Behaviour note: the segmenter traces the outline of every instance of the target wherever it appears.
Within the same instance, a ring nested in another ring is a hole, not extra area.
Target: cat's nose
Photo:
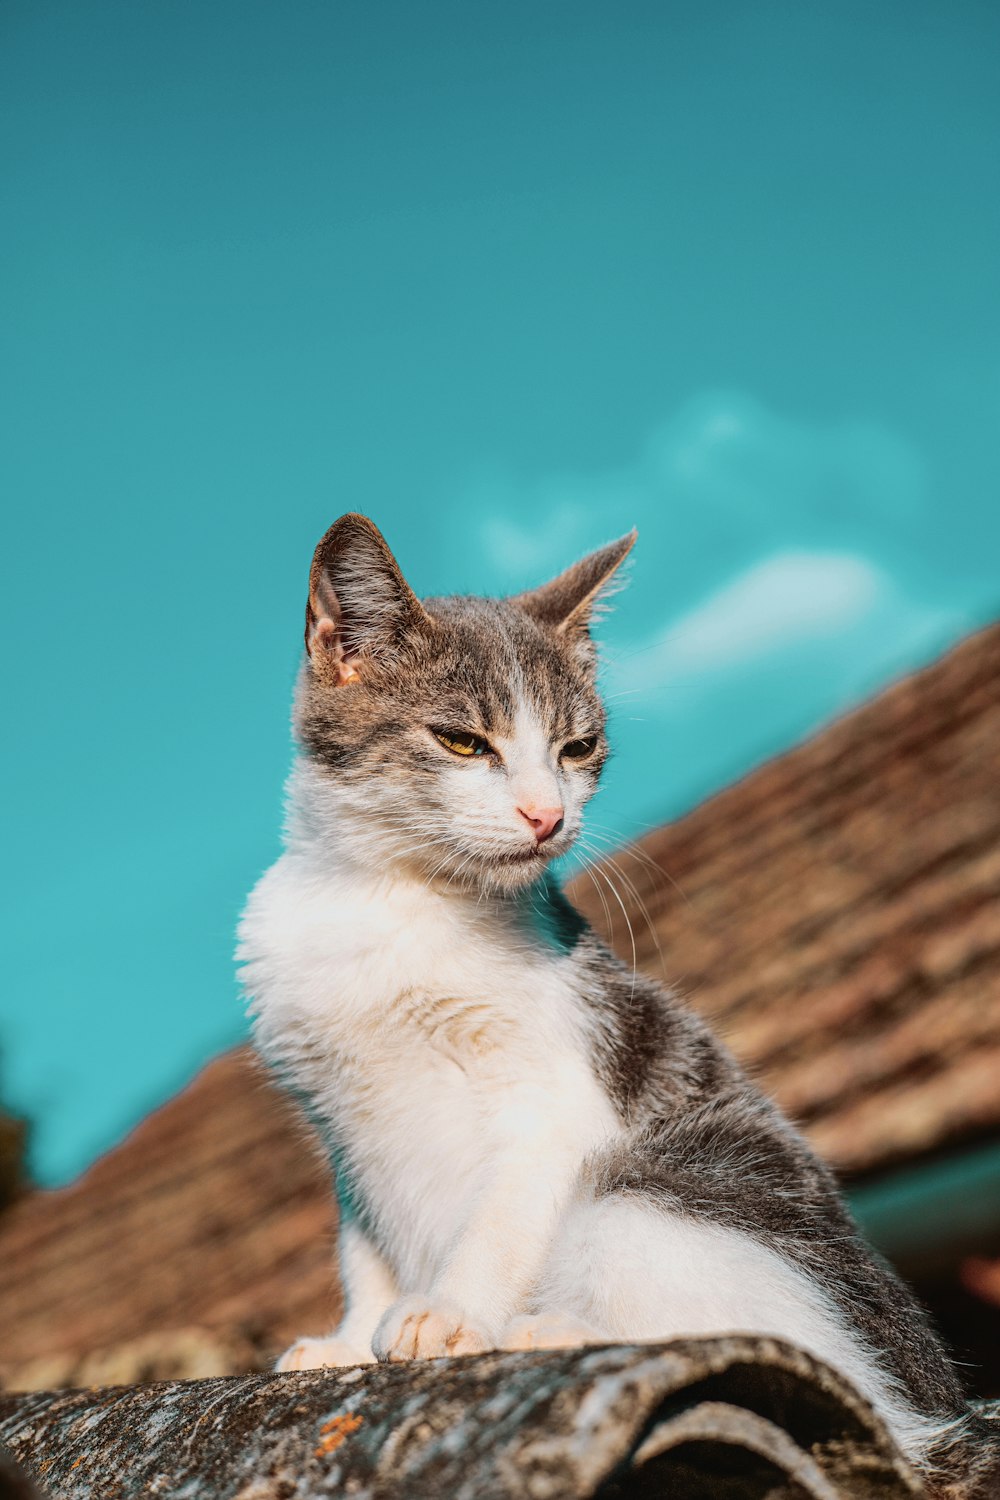
[[[530,825],[539,844],[543,843],[557,833],[562,826],[564,813],[562,807],[539,808],[529,804],[529,806],[517,809],[524,820]]]

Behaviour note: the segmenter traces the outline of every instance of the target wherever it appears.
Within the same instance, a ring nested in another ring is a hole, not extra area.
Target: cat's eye
[[[463,730],[442,728],[431,726],[431,732],[439,742],[454,754],[466,757],[488,754],[492,751],[489,743],[481,737]]]
[[[569,741],[562,747],[561,758],[573,760],[584,760],[593,754],[597,743],[597,737],[593,735]]]

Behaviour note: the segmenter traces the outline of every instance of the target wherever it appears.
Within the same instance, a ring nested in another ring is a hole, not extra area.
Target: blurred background
[[[245,892],[276,854],[308,562],[316,540],[337,513],[360,508],[378,521],[417,592],[510,592],[540,581],[603,540],[639,526],[631,584],[602,630],[616,754],[593,814],[593,854],[668,823],[995,619],[1000,610],[1000,153],[1000,12],[979,0],[661,4],[231,3],[9,0],[0,18],[0,113],[4,144],[2,443],[6,831],[0,1105],[29,1126],[25,1173],[43,1188],[67,1184],[246,1030],[232,972],[233,927]],[[997,741],[983,731],[967,747],[978,791],[965,816],[982,829]],[[963,703],[957,675],[935,697],[941,723]],[[972,678],[991,682],[997,649],[991,636]],[[819,863],[803,830],[796,882]],[[664,876],[685,885],[676,849]]]

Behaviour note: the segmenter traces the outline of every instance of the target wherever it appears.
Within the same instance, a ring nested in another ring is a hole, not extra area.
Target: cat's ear
[[[392,653],[407,631],[429,618],[407,583],[378,528],[363,515],[352,513],[339,517],[319,542],[311,564],[304,640],[314,669],[337,686],[360,680],[366,663],[383,659]]]
[[[638,533],[633,529],[630,533],[586,556],[549,582],[534,590],[515,597],[512,601],[539,623],[552,630],[585,661],[593,661],[593,652],[589,631],[602,597],[606,596],[614,574],[631,551]]]

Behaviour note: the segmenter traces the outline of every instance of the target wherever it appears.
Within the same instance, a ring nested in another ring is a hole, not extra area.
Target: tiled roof
[[[847,1174],[869,1173],[1000,1130],[1000,624],[963,641],[953,652],[640,843],[605,869],[630,913],[640,966],[675,985],[691,1005],[705,1015],[836,1167]],[[622,913],[601,880],[577,881],[573,897],[623,954],[632,952]]]
[[[789,754],[759,770],[616,861],[650,914],[647,926],[624,882],[641,966],[670,979],[720,1030],[840,1169],[862,1174],[999,1131],[1000,1117],[1000,626],[994,626]],[[282,1102],[239,1050],[219,1058],[69,1189],[26,1196],[0,1217],[0,1374],[35,1386],[213,1372],[212,1334],[219,1332],[218,1368],[240,1368],[279,1349],[295,1335],[333,1325],[337,1296],[332,1257],[333,1215],[326,1179]],[[572,892],[599,927],[606,915],[586,878]],[[611,895],[615,945],[628,957],[632,945]]]
[[[339,1305],[333,1249],[335,1217],[327,1175],[316,1161],[304,1130],[243,1048],[218,1058],[69,1188],[26,1195],[0,1216],[0,1383],[22,1386],[111,1383],[179,1374],[218,1373],[210,1358],[218,1351],[223,1369],[253,1365],[256,1345],[267,1359],[305,1328],[332,1326]],[[153,1358],[143,1339],[151,1332],[159,1336]],[[223,1331],[223,1347],[214,1351],[212,1332]]]

